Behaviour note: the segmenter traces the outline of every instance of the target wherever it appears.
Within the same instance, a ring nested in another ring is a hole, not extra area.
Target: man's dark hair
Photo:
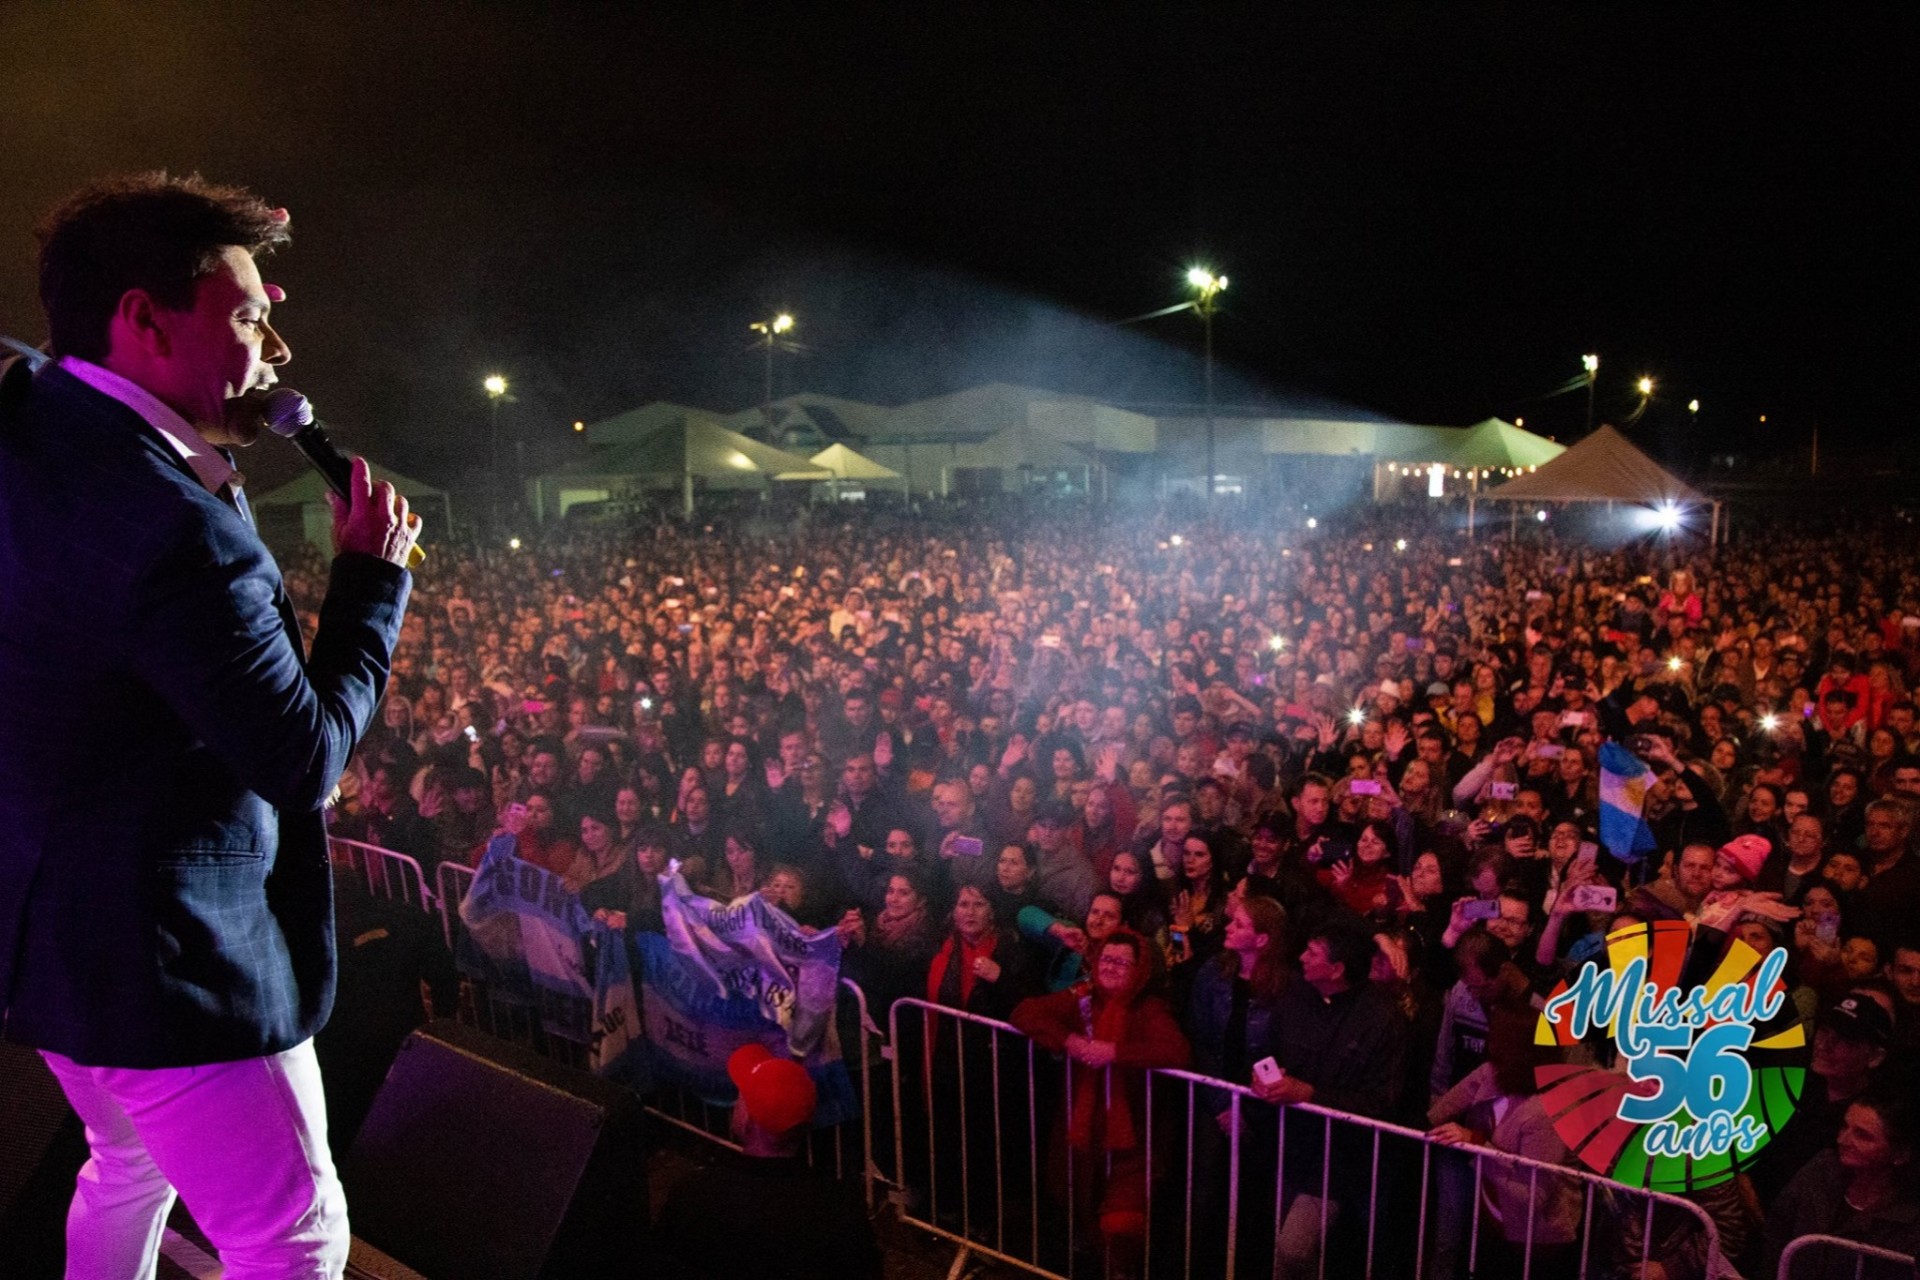
[[[1454,950],[1455,963],[1462,969],[1470,967],[1482,975],[1491,977],[1513,958],[1511,950],[1503,940],[1486,931],[1485,926],[1477,926],[1464,933]]]
[[[124,293],[144,289],[164,308],[181,312],[193,306],[196,281],[212,272],[226,247],[238,247],[257,257],[289,242],[288,225],[263,200],[239,187],[208,183],[195,174],[179,178],[160,171],[104,180],[80,190],[46,216],[39,227],[39,287],[54,352],[97,361],[108,353],[110,323]]]
[[[1338,915],[1324,921],[1311,936],[1324,942],[1330,962],[1342,965],[1346,984],[1350,987],[1364,986],[1370,979],[1372,958],[1377,946],[1367,925],[1357,917]]]

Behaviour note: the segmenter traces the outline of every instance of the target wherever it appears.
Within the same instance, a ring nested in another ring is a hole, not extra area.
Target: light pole
[[[1583,367],[1586,373],[1587,391],[1587,416],[1586,427],[1589,434],[1593,430],[1594,414],[1595,388],[1600,360],[1599,355],[1590,353],[1582,356]]]
[[[796,323],[793,315],[783,312],[768,320],[750,323],[750,330],[762,334],[764,339],[764,377],[763,412],[770,443],[773,430],[771,407],[773,396],[773,368],[774,354],[779,337],[791,331]]]
[[[1215,494],[1215,470],[1214,367],[1213,357],[1212,326],[1218,296],[1229,284],[1224,274],[1217,276],[1207,268],[1196,266],[1187,271],[1187,284],[1197,292],[1192,307],[1202,320],[1204,337],[1204,381],[1206,448],[1206,477],[1204,494],[1210,502]]]
[[[509,386],[507,379],[500,375],[494,374],[484,378],[483,387],[490,400],[490,445],[493,497],[492,507],[496,525],[499,519],[500,498],[503,487],[499,434],[499,412],[501,401],[506,398]]]

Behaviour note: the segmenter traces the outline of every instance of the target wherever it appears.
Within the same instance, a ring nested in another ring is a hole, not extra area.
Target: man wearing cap
[[[1083,917],[1098,886],[1091,864],[1076,844],[1068,838],[1076,816],[1069,801],[1051,800],[1038,805],[1027,836],[1037,864],[1036,881],[1041,902],[1059,914],[1075,920]]]
[[[1750,1176],[1763,1204],[1768,1203],[1795,1173],[1821,1151],[1831,1148],[1849,1104],[1875,1082],[1876,1074],[1887,1059],[1894,1037],[1893,1021],[1882,1004],[1870,994],[1852,990],[1821,1018],[1813,1036],[1813,1054],[1804,1089],[1791,1120],[1764,1149]]]
[[[822,1277],[880,1280],[881,1258],[869,1221],[852,1190],[804,1161],[804,1141],[818,1101],[815,1085],[801,1065],[754,1042],[733,1051],[727,1070],[739,1093],[730,1121],[739,1152],[722,1152],[714,1164],[687,1177],[669,1193],[656,1224],[663,1254],[649,1261],[666,1264],[662,1274],[673,1277],[729,1277],[733,1280],[813,1280]]]
[[[1401,703],[1401,687],[1399,682],[1391,678],[1385,678],[1380,681],[1375,690],[1374,711],[1378,718],[1384,721],[1398,713]]]

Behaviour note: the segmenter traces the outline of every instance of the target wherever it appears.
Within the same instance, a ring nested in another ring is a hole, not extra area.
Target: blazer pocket
[[[155,862],[161,868],[180,867],[242,865],[261,862],[265,857],[264,849],[252,848],[239,849],[208,844],[190,844],[177,846],[164,852]]]

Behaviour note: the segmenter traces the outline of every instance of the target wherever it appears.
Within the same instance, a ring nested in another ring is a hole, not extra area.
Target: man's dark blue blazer
[[[315,1034],[330,1013],[335,982],[332,895],[321,810],[382,694],[411,581],[406,571],[369,555],[337,557],[310,656],[305,654],[276,563],[239,512],[205,489],[177,453],[138,414],[53,366],[28,378],[17,365],[0,382],[0,1035],[92,1065],[158,1069],[277,1053]]]

